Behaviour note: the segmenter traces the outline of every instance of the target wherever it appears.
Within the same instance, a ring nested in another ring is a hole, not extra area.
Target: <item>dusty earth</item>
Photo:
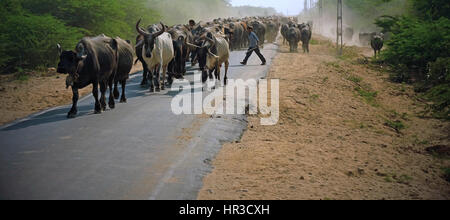
[[[6,124],[29,115],[52,107],[69,104],[72,102],[72,92],[70,88],[66,90],[66,75],[59,74],[54,70],[49,69],[49,70],[38,72],[31,72],[24,74],[4,75],[0,75],[0,125]],[[92,92],[92,85],[81,90],[80,91],[80,97],[81,97]],[[139,63],[133,67],[131,73],[135,73],[142,70],[142,65]]]
[[[280,122],[275,126],[259,126],[259,117],[249,116],[248,129],[240,142],[225,145],[213,163],[215,170],[204,179],[204,186],[197,199],[222,199],[226,200],[255,199],[285,199],[289,200],[306,199],[322,200],[369,199],[450,199],[450,183],[445,180],[445,169],[449,167],[450,123],[422,117],[425,105],[409,86],[389,82],[387,72],[382,66],[373,64],[361,55],[371,54],[371,50],[354,47],[346,48],[346,52],[342,58],[336,58],[332,44],[324,39],[315,37],[309,56],[302,53],[290,54],[286,46],[282,46],[269,74],[269,78],[280,78]],[[435,151],[430,151],[429,147],[437,146]]]

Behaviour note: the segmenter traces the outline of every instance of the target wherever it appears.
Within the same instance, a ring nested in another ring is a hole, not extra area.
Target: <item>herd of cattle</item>
[[[95,37],[85,37],[78,43],[73,51],[64,51],[58,43],[60,61],[56,72],[68,75],[66,82],[67,88],[71,86],[73,94],[73,104],[67,118],[74,118],[77,114],[77,104],[79,97],[78,90],[93,84],[92,94],[95,100],[95,113],[99,114],[106,109],[106,92],[109,88],[110,95],[108,105],[110,109],[115,109],[115,100],[120,98],[120,102],[126,102],[125,86],[134,63],[141,62],[143,67],[143,78],[141,85],[150,87],[150,92],[164,90],[166,85],[172,84],[174,78],[182,78],[186,73],[186,64],[190,61],[192,66],[199,65],[203,82],[213,78],[213,72],[215,78],[220,82],[220,71],[223,64],[225,68],[224,82],[226,86],[229,63],[230,51],[249,47],[248,36],[248,27],[252,27],[259,40],[259,46],[263,47],[265,42],[275,42],[280,30],[285,42],[289,43],[291,52],[297,52],[298,43],[302,41],[304,53],[309,53],[309,44],[312,34],[312,22],[298,24],[297,20],[284,17],[273,16],[269,17],[251,17],[240,19],[231,18],[227,19],[216,19],[211,22],[198,22],[190,21],[188,25],[176,25],[169,27],[162,23],[149,25],[145,28],[141,28],[141,19],[136,24],[137,35],[134,49],[130,41],[121,39],[119,37],[113,38],[102,35]],[[120,82],[122,87],[121,97],[118,88]],[[98,92],[100,87],[100,99]]]

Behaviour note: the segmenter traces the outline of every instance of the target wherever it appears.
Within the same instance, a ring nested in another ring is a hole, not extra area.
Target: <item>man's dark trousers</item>
[[[246,64],[248,60],[254,51],[256,53],[262,62],[262,63],[266,63],[266,59],[264,57],[261,53],[259,47],[255,47],[257,48],[249,48],[247,52],[246,56],[243,62],[244,63]]]

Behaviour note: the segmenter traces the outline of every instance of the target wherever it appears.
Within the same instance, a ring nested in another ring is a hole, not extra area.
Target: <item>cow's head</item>
[[[206,68],[210,70],[213,70],[216,66],[219,60],[219,57],[212,52],[213,48],[214,47],[215,47],[216,42],[213,38],[212,33],[210,36],[209,33],[206,37],[206,40],[204,45],[203,46],[206,50]]]
[[[139,26],[141,19],[137,22],[136,27],[136,29],[138,33],[144,37],[145,38],[136,45],[136,46],[140,46],[140,45],[144,44],[145,55],[147,58],[151,58],[155,43],[156,38],[163,34],[165,32],[166,28],[166,26],[162,23],[161,22],[162,29],[159,31],[154,33],[150,33],[146,31],[140,27]]]
[[[87,54],[86,56],[84,53],[85,52],[77,53],[73,51],[63,51],[59,43],[57,46],[59,54],[60,59],[58,65],[57,72],[63,74],[69,74],[73,75],[76,74],[79,65],[82,60],[86,58]]]

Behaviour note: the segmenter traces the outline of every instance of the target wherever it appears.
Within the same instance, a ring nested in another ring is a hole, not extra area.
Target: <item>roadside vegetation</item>
[[[143,18],[142,24],[153,24],[162,21],[167,25],[186,24],[189,19],[204,20],[221,17],[259,15],[270,15],[275,13],[275,9],[252,7],[232,7],[227,0],[192,0],[188,1],[180,0],[99,0],[92,1],[77,0],[1,0],[0,5],[0,54],[0,73],[14,73],[26,71],[31,72],[38,69],[45,69],[56,66],[57,60],[57,53],[56,44],[60,43],[64,49],[73,49],[75,45],[82,37],[103,34],[113,37],[117,36],[134,42],[136,36],[135,25],[137,20]]]
[[[420,93],[420,97],[430,103],[425,114],[432,117],[448,120],[450,119],[450,25],[450,2],[446,0],[348,0],[344,2],[347,13],[347,20],[351,21],[353,28],[361,30],[378,30],[385,33],[385,48],[379,58],[372,61],[374,63],[388,66],[391,73],[391,80],[398,83],[406,83],[414,85],[416,92]],[[335,7],[334,0],[326,3],[326,7],[329,11]],[[358,19],[350,19],[350,17],[358,17]]]

